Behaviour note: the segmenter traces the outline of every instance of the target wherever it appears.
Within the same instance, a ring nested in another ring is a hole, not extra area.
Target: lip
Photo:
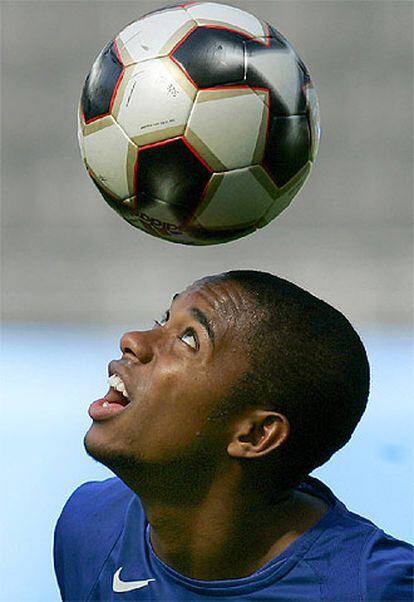
[[[123,361],[124,360],[112,360],[108,365],[108,377],[109,377],[115,374],[121,378],[124,383],[126,391],[128,395],[128,399],[132,400],[130,395],[130,391],[128,381],[128,372]]]
[[[95,422],[101,422],[106,421],[113,418],[117,415],[127,410],[127,409],[130,404],[124,406],[118,403],[111,403],[105,407],[103,404],[107,401],[107,396],[106,396],[95,401],[90,405],[88,409],[88,413],[90,417]]]
[[[91,418],[96,422],[102,422],[113,418],[126,410],[133,402],[130,397],[128,385],[128,377],[124,366],[121,360],[112,360],[108,366],[108,375],[111,376],[115,374],[119,376],[124,383],[128,395],[129,403],[125,405],[118,403],[119,395],[111,386],[105,396],[95,401],[89,406],[88,413]],[[104,406],[104,403],[109,401],[109,405]]]

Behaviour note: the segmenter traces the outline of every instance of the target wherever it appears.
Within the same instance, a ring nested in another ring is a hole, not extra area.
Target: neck
[[[155,552],[164,562],[179,572],[192,578],[204,580],[239,578],[250,575],[282,551],[323,515],[322,507],[306,499],[310,497],[292,490],[281,491],[270,499],[245,479],[240,465],[233,463],[220,471],[216,471],[213,478],[202,487],[190,488],[182,483],[180,487],[174,491],[171,483],[161,482],[155,487],[146,487],[141,478],[139,483],[122,475],[123,480],[140,495],[151,529],[151,541]]]

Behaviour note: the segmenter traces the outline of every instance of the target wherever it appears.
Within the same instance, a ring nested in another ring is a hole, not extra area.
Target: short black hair
[[[226,408],[232,411],[245,405],[260,405],[285,415],[289,421],[291,431],[288,439],[276,452],[273,460],[275,478],[279,486],[294,486],[313,470],[324,463],[349,440],[366,407],[369,391],[369,365],[366,352],[360,338],[350,323],[341,312],[293,283],[266,272],[250,270],[238,270],[224,273],[211,278],[234,281],[240,284],[248,294],[252,309],[248,322],[246,336],[251,367],[235,387],[226,403]]]

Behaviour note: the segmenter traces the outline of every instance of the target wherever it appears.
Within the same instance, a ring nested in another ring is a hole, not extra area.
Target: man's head
[[[287,418],[289,425],[289,435],[271,456],[272,472],[276,484],[284,486],[295,484],[311,471],[324,463],[349,440],[366,407],[369,390],[369,364],[363,344],[351,324],[338,310],[292,283],[270,274],[257,271],[234,271],[220,276],[242,286],[248,296],[251,307],[249,325],[246,331],[249,353],[250,368],[237,383],[221,411],[223,417],[244,405],[248,407],[253,402],[273,410]]]
[[[188,482],[202,474],[205,482],[224,466],[236,465],[242,470],[271,478],[275,488],[290,487],[317,466],[321,464],[348,441],[365,408],[368,392],[369,370],[366,355],[360,339],[346,319],[332,307],[291,283],[266,273],[251,271],[234,271],[202,279],[174,298],[165,320],[150,331],[126,333],[121,340],[122,359],[110,364],[110,370],[122,378],[131,402],[122,410],[103,420],[95,420],[84,441],[88,452],[117,472],[128,471],[143,475],[180,473]]]

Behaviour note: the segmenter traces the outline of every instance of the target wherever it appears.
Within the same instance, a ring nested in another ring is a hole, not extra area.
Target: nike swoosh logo
[[[130,581],[126,582],[121,580],[120,575],[122,568],[121,566],[115,573],[113,579],[113,591],[117,593],[129,592],[135,589],[139,589],[148,586],[150,582],[155,581],[155,579],[148,579],[144,580]]]

